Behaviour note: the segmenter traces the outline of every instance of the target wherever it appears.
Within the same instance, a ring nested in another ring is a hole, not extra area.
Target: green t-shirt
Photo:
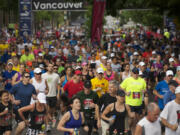
[[[120,84],[121,88],[122,88],[127,92],[131,92],[130,96],[126,96],[125,99],[126,104],[133,106],[140,106],[142,105],[143,89],[145,92],[146,88],[146,83],[144,79],[140,77],[137,79],[132,78],[134,77],[130,77],[126,79]]]
[[[94,118],[95,114],[95,108],[90,108],[90,103],[98,104],[99,100],[99,98],[97,94],[93,91],[89,92],[91,93],[87,95],[83,92],[85,91],[79,91],[81,92],[77,93],[77,97],[80,98],[81,104],[81,111],[84,112],[85,119],[87,119]]]
[[[33,61],[35,58],[33,54],[29,54],[27,57],[25,54],[21,56],[20,61],[22,63],[29,61]]]
[[[61,73],[65,68],[62,66],[61,65],[58,69],[58,73]]]

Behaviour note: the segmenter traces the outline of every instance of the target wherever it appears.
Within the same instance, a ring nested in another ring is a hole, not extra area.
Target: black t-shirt
[[[0,113],[1,113],[6,109],[8,109],[8,113],[4,115],[0,116],[0,126],[8,126],[12,125],[12,113],[13,111],[11,101],[10,103],[9,101],[8,106],[6,106],[1,103],[0,104]]]
[[[90,103],[98,104],[99,100],[99,98],[96,92],[92,91],[88,95],[83,92],[85,91],[79,91],[81,92],[77,93],[77,97],[81,98],[80,99],[81,105],[81,111],[84,112],[84,115],[87,120],[87,118],[91,119],[94,119],[95,113],[95,108],[91,108],[90,105]]]
[[[103,112],[106,107],[110,104],[116,102],[117,98],[116,100],[116,97],[112,97],[109,93],[104,94],[100,99],[99,102],[99,107],[101,112]]]

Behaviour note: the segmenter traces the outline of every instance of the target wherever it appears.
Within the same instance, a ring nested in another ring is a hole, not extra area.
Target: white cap
[[[172,70],[168,70],[167,72],[166,70],[166,76],[172,75],[173,76],[174,75]]]
[[[174,57],[175,55],[175,53],[172,53],[171,56]]]
[[[152,51],[152,54],[156,54],[156,51]]]
[[[169,58],[169,62],[173,62],[174,60],[174,58]]]
[[[134,52],[133,55],[139,55],[139,53],[138,52]]]
[[[44,68],[44,66],[45,65],[41,64],[40,63],[39,68]]]
[[[111,53],[110,57],[114,57],[116,55],[113,53]]]
[[[41,69],[39,68],[35,68],[34,71],[35,74],[37,74],[41,73]]]
[[[81,69],[81,67],[80,66],[76,66],[75,69],[76,70]]]
[[[141,71],[139,71],[139,75],[143,75],[143,72]]]
[[[41,103],[47,104],[46,103],[46,95],[43,93],[39,93],[37,96],[38,101]]]
[[[8,66],[9,64],[13,65],[13,63],[12,62],[8,62]]]
[[[98,68],[97,71],[97,73],[104,73],[104,70],[102,68]]]
[[[51,46],[51,48],[54,48],[54,46]]]
[[[145,66],[146,65],[142,60],[139,64],[139,66]]]
[[[43,53],[38,53],[38,56],[43,56]]]
[[[180,93],[180,86],[178,86],[175,90],[175,94],[176,94]]]
[[[108,58],[106,56],[102,56],[101,59],[106,60]]]

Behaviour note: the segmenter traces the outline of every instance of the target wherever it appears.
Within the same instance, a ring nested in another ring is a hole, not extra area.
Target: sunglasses
[[[36,75],[41,75],[41,73],[36,73]]]
[[[30,78],[30,76],[23,76],[26,78]]]

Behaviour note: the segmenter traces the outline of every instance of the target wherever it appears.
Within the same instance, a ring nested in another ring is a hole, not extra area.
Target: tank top
[[[67,82],[68,82],[67,77],[65,74],[65,79],[62,84],[62,87],[64,87]]]
[[[110,134],[113,134],[113,132],[116,128],[118,134],[123,133],[124,133],[125,127],[125,123],[126,109],[125,104],[124,106],[125,110],[122,112],[118,112],[115,107],[116,102],[115,104],[114,102],[114,108],[111,112],[107,114],[107,117],[112,117],[110,116],[116,115],[116,117],[114,123],[110,126],[109,131],[110,129]]]
[[[70,112],[69,110],[70,114],[70,118],[69,121],[66,122],[65,127],[66,128],[75,128],[79,129],[80,128],[82,124],[82,120],[80,112],[79,113],[79,119],[77,120],[75,120],[73,115],[71,110]],[[70,135],[72,134],[68,132],[64,132],[64,135]]]
[[[33,112],[30,112],[30,128],[32,129],[41,130],[42,128],[43,123],[44,125],[44,119],[46,115],[46,109],[44,105],[44,110],[42,112],[38,112],[37,107],[36,109],[36,104],[35,102],[35,107]]]
[[[104,73],[105,79],[109,81],[114,80],[115,76],[115,74],[112,70],[110,77],[108,74],[107,76],[107,72]]]
[[[35,80],[35,78],[32,78],[32,85],[36,88],[34,89],[38,90],[43,93],[45,92],[46,86],[45,79],[42,79],[40,83]]]
[[[124,80],[129,77],[130,77],[130,71],[127,76],[126,74],[125,76],[125,72],[123,72],[122,75],[122,80]]]

